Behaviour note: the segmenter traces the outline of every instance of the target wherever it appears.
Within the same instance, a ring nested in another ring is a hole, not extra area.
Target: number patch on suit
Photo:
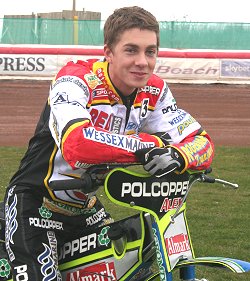
[[[141,114],[141,118],[145,118],[147,114],[148,110],[149,100],[149,98],[146,98],[142,100],[141,112],[140,116]]]

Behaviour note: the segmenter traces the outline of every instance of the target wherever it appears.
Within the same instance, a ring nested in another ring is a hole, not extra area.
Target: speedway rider
[[[213,144],[209,136],[189,113],[177,107],[176,102],[166,82],[153,74],[159,47],[159,24],[151,13],[139,7],[127,7],[116,10],[107,20],[104,29],[104,60],[93,59],[86,61],[81,60],[68,62],[58,73],[52,83],[48,99],[26,153],[21,161],[19,169],[12,178],[6,192],[5,201],[6,231],[6,247],[15,280],[19,280],[17,276],[21,273],[29,280],[35,281],[48,280],[61,280],[61,275],[58,269],[58,249],[63,243],[83,234],[86,228],[108,223],[113,221],[93,191],[84,192],[81,188],[64,190],[56,191],[51,188],[53,182],[80,177],[90,165],[104,163],[130,163],[141,162],[149,173],[159,176],[174,171],[181,173],[188,169],[201,170],[210,166],[213,156]]]

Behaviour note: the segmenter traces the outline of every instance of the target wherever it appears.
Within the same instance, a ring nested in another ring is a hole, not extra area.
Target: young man
[[[213,155],[213,145],[208,135],[196,120],[183,110],[179,109],[166,82],[153,74],[159,46],[159,26],[154,16],[140,7],[129,7],[116,10],[106,21],[104,29],[104,59],[100,61],[96,60],[70,62],[60,70],[52,84],[48,100],[37,126],[36,130],[18,170],[11,180],[5,196],[6,236],[6,247],[14,274],[14,281],[21,269],[31,281],[61,280],[57,265],[58,254],[57,250],[63,242],[76,236],[79,232],[83,233],[86,228],[111,222],[111,218],[93,192],[84,192],[76,187],[75,190],[66,190],[56,191],[51,188],[53,182],[78,178],[93,164],[108,163],[128,163],[141,162],[148,172],[159,177],[174,170],[181,173],[187,169],[205,169],[210,166]],[[97,212],[100,220],[91,219]]]

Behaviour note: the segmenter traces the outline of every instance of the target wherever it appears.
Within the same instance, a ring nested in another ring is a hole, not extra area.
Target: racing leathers
[[[35,134],[30,140],[28,149],[22,160],[18,170],[11,180],[5,199],[6,233],[6,248],[16,277],[22,268],[32,278],[28,280],[41,280],[50,274],[52,280],[60,280],[60,274],[57,268],[57,252],[51,243],[55,240],[57,249],[66,241],[77,235],[72,230],[74,226],[82,231],[88,227],[110,222],[111,218],[95,195],[95,191],[87,193],[79,189],[70,190],[70,179],[79,178],[91,165],[103,163],[133,163],[138,161],[134,152],[142,148],[167,145],[176,148],[184,159],[185,165],[181,173],[187,169],[201,170],[209,167],[213,157],[213,144],[208,134],[202,129],[200,124],[188,113],[178,108],[175,100],[166,82],[153,74],[145,87],[137,89],[129,96],[123,96],[110,80],[108,73],[108,63],[104,60],[91,60],[85,61],[70,62],[59,71],[51,86],[49,97],[36,128]],[[69,189],[59,190],[53,190],[52,184],[60,181],[69,181]],[[43,255],[55,261],[47,272],[43,271],[45,260],[40,259]],[[159,136],[164,134],[164,143]],[[46,255],[46,249],[52,249]],[[31,263],[30,255],[34,255]]]

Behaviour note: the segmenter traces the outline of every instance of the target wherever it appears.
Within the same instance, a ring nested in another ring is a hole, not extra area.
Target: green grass
[[[0,147],[0,200],[2,200],[4,195],[4,191],[11,177],[17,169],[19,165],[20,160],[25,152],[25,148],[15,147]]]
[[[250,218],[249,214],[250,200],[250,147],[240,148],[218,147],[216,151],[215,159],[213,165],[213,173],[214,177],[224,179],[239,184],[239,189],[236,190],[216,184],[200,184],[196,186],[189,197],[188,214],[190,229],[196,256],[218,256],[231,257],[240,259],[250,261],[250,242],[249,238],[250,230]],[[223,281],[250,280],[250,273],[240,275],[224,272],[220,270],[213,270],[202,267],[198,272],[203,276],[212,281]]]
[[[194,186],[189,196],[187,213],[194,250],[197,257],[206,256],[217,256],[230,257],[250,261],[250,218],[249,214],[250,200],[250,147],[243,147],[239,148],[233,147],[217,147],[214,161],[212,176],[223,179],[239,184],[239,189],[235,190],[218,184],[198,184]],[[0,195],[2,200],[4,194],[4,190],[10,178],[19,165],[19,161],[25,150],[24,148],[0,147],[0,152],[1,156],[0,161]],[[228,271],[204,267],[197,267],[197,276],[206,278],[210,281],[250,281],[250,273],[240,274],[235,274]],[[108,201],[102,189],[100,189],[99,195],[107,208],[116,219],[132,214],[128,209],[121,209]],[[173,275],[176,279],[177,273]]]

